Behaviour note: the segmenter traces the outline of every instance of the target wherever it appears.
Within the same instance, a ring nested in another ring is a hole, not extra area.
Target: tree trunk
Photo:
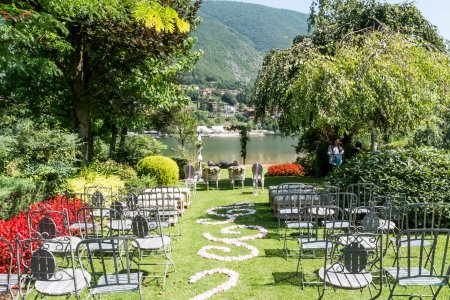
[[[117,127],[114,125],[112,125],[111,128],[111,136],[109,148],[109,156],[111,159],[115,151],[115,149],[117,138]]]
[[[86,86],[84,66],[84,48],[82,44],[75,49],[73,60],[74,74],[73,82],[74,102],[74,112],[78,134],[83,143],[83,155],[84,159],[87,163],[91,162],[93,141],[91,133],[90,103],[86,90]]]
[[[125,143],[127,134],[127,128],[125,125],[123,128],[122,126],[120,140],[119,144],[119,148],[122,149],[125,147]]]
[[[378,145],[378,133],[376,125],[376,121],[375,120],[371,120],[370,122],[371,130],[371,149],[373,152],[377,151]]]

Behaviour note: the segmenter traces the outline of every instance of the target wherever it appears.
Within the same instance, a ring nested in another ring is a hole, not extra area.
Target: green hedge
[[[394,193],[399,194],[406,194],[408,203],[421,202],[434,202],[443,201],[450,202],[449,196],[450,186],[450,152],[428,147],[420,148],[385,150],[373,153],[361,153],[354,157],[345,164],[338,168],[325,179],[332,185],[337,185],[343,188],[352,183],[363,182],[372,182],[378,186],[380,194]]]
[[[41,187],[36,184],[33,180],[24,178],[0,176],[0,218],[8,219],[12,216],[26,210],[31,203],[41,200],[43,196],[41,192]]]
[[[138,162],[136,168],[139,176],[149,176],[155,179],[158,185],[175,185],[179,178],[179,169],[175,161],[167,157],[156,155],[158,156],[150,156],[146,157]]]
[[[170,158],[176,162],[179,169],[179,179],[185,179],[184,168],[189,162],[188,159],[181,157],[172,157]]]

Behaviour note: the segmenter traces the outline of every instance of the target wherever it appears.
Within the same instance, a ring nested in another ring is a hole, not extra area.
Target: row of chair
[[[396,296],[406,296],[395,292],[398,285],[414,285],[429,286],[431,293],[419,297],[428,296],[436,298],[443,286],[449,283],[450,265],[447,258],[450,232],[443,225],[450,220],[450,205],[441,203],[420,203],[406,204],[406,197],[392,195],[382,196],[376,195],[376,187],[371,184],[352,185],[344,192],[332,192],[326,189],[318,192],[314,187],[296,184],[283,185],[269,189],[269,200],[276,213],[280,228],[284,226],[284,248],[287,256],[298,255],[297,272],[300,276],[302,287],[306,284],[314,284],[324,286],[318,297],[322,298],[327,287],[353,289],[362,289],[368,287],[372,298],[380,296],[384,282],[390,290],[389,298]],[[312,274],[307,273],[303,265],[303,259],[323,257],[325,265],[317,271],[319,280],[307,280]],[[385,259],[388,252],[393,257],[391,266],[387,267]],[[298,245],[296,250],[289,248],[289,240],[295,240]]]

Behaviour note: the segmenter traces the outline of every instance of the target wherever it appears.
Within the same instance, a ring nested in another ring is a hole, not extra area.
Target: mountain
[[[265,53],[274,48],[280,49],[289,47],[294,37],[307,34],[307,14],[289,10],[272,8],[261,5],[229,1],[204,1],[198,15],[204,20],[191,35],[198,37],[197,49],[202,49],[204,53],[193,72],[185,76],[186,83],[191,83],[203,86],[219,85],[232,88],[249,83],[255,79]]]

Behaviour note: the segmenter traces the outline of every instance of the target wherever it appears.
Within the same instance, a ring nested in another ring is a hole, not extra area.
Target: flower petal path
[[[208,253],[208,250],[214,249],[223,251],[227,253],[231,252],[231,248],[224,246],[218,246],[208,245],[203,247],[198,251],[198,255],[208,259],[214,259],[222,261],[241,261],[250,259],[259,255],[259,250],[254,246],[247,244],[241,241],[252,240],[262,238],[267,234],[267,230],[261,226],[253,225],[234,225],[220,229],[222,234],[240,235],[241,233],[235,230],[244,228],[258,230],[258,234],[246,236],[242,236],[237,238],[218,238],[213,236],[208,232],[203,233],[203,237],[210,241],[219,242],[238,247],[242,247],[247,249],[251,252],[247,255],[231,256],[224,256]],[[254,203],[245,202],[232,205],[215,207],[207,210],[206,213],[221,217],[226,217],[227,219],[223,221],[212,221],[209,219],[200,219],[195,223],[206,225],[221,225],[234,222],[237,217],[248,215],[255,214],[256,210],[249,208],[254,206]],[[206,299],[216,294],[227,290],[237,285],[239,275],[237,272],[227,269],[218,269],[204,270],[194,275],[189,278],[189,283],[194,283],[205,276],[217,273],[222,273],[228,275],[230,280],[191,299],[198,300]],[[218,213],[219,210],[225,210],[227,213]]]

